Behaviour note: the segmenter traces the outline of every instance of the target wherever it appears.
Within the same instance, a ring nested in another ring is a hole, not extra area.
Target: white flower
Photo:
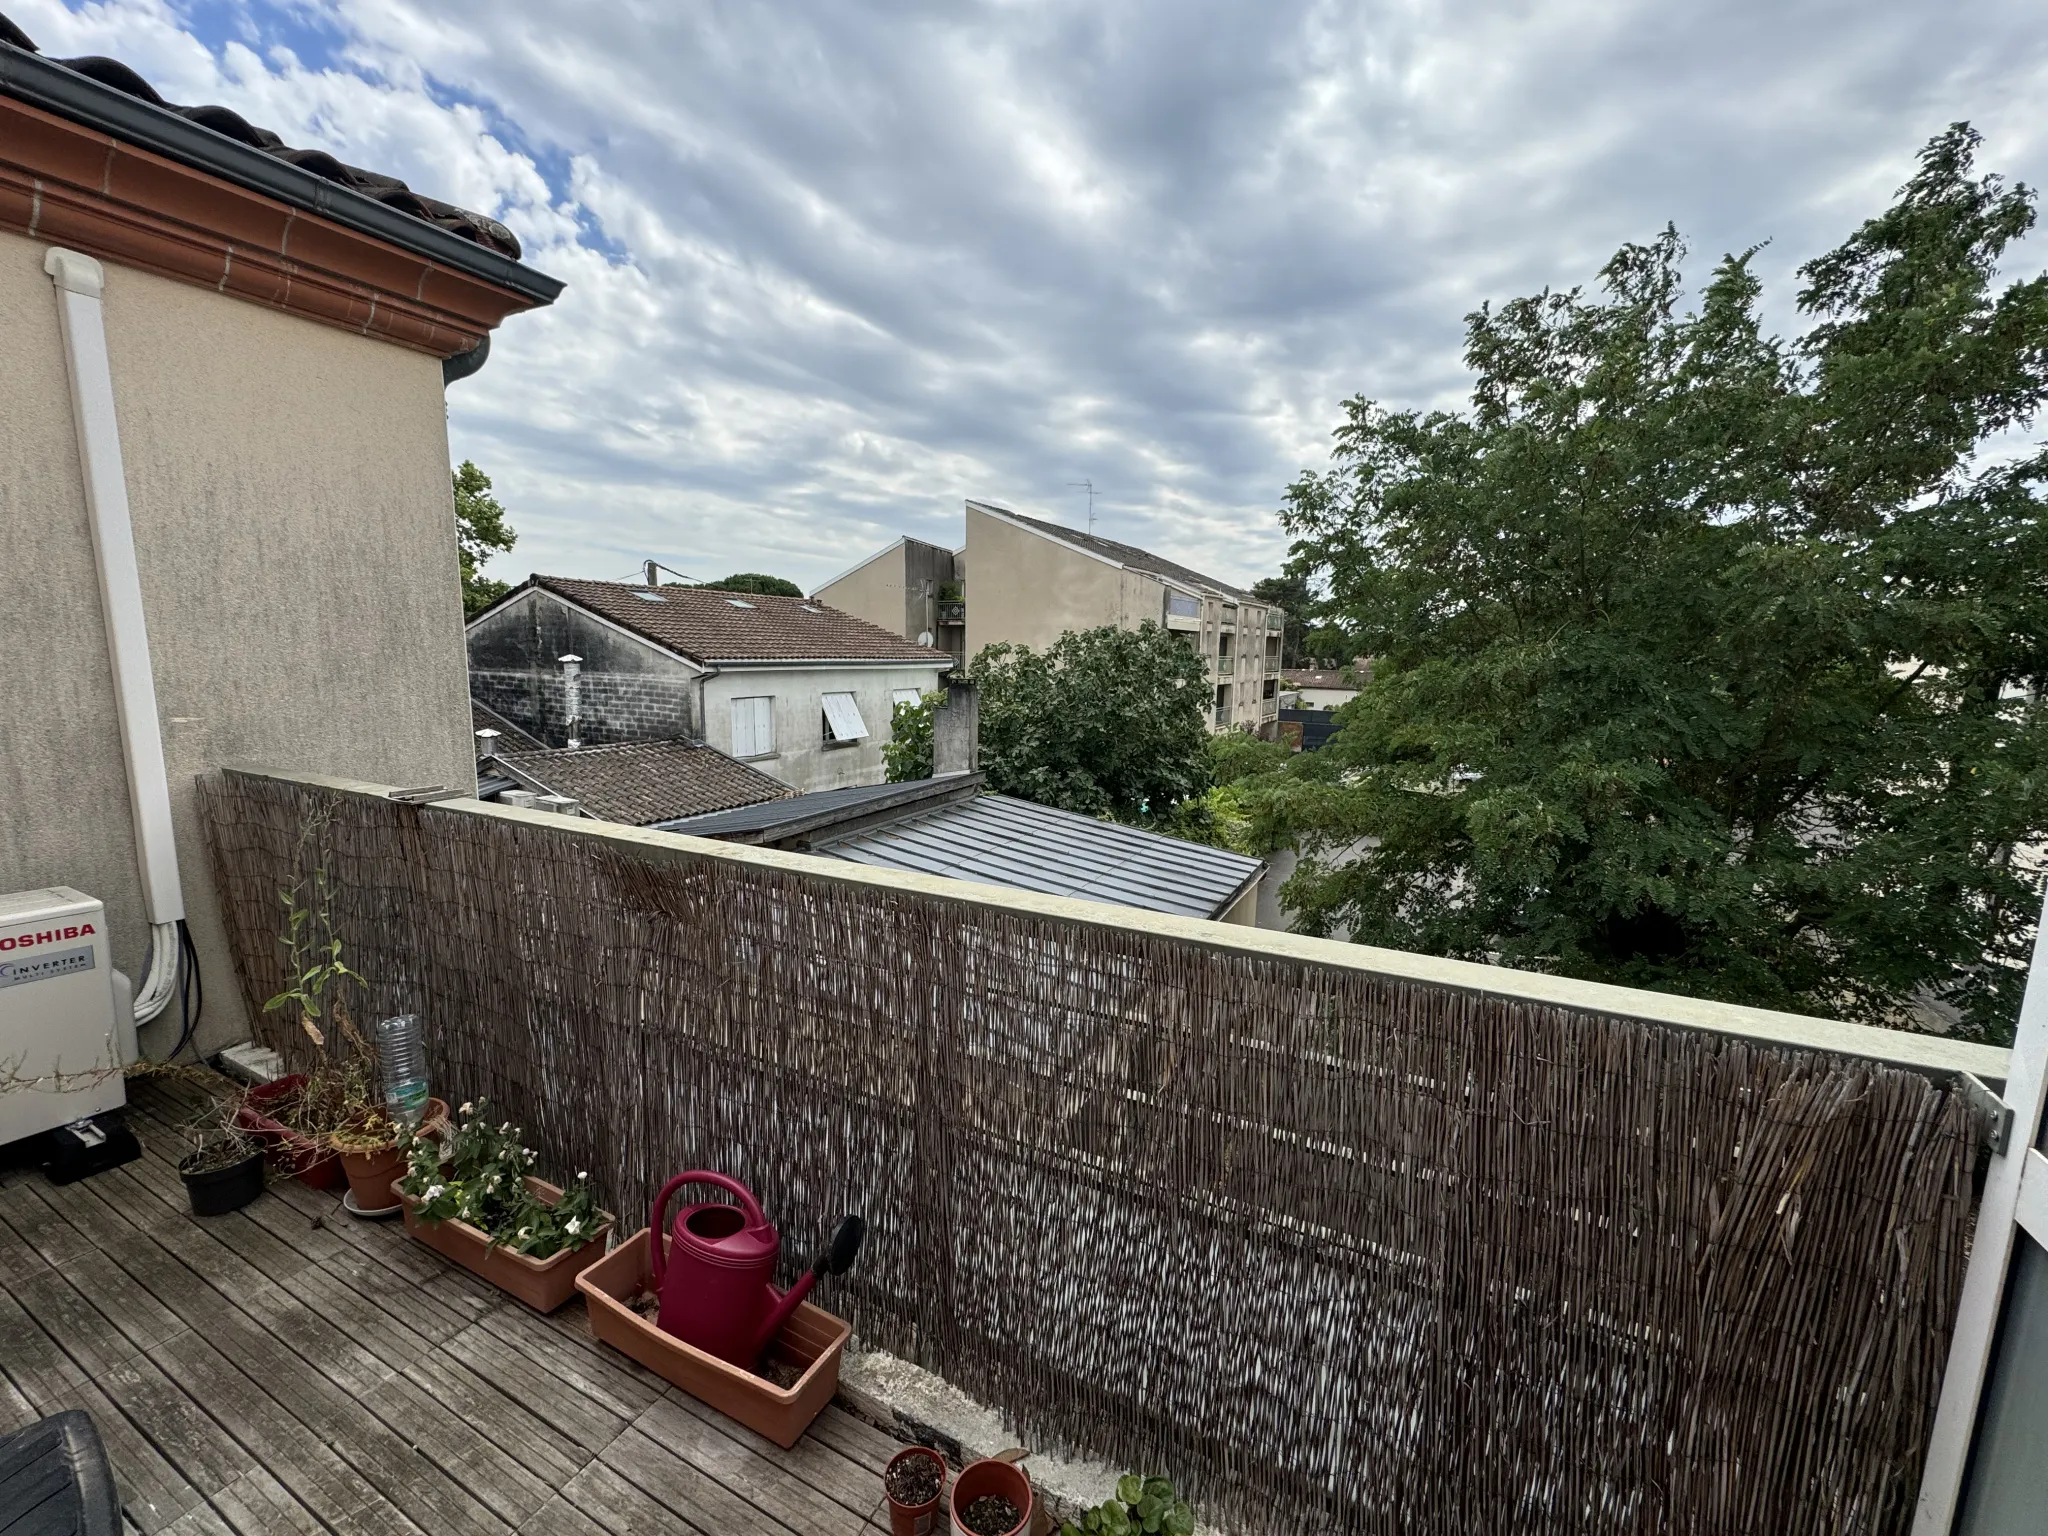
[[[570,1236],[579,1235],[582,1229],[582,1222],[580,1218],[572,1218],[566,1224],[566,1229]]]
[[[577,1175],[578,1182],[588,1180],[589,1175],[587,1171],[579,1171]]]
[[[489,1180],[487,1186],[487,1191],[495,1191],[498,1187],[500,1183],[500,1176],[494,1174]]]
[[[435,1184],[428,1187],[423,1198],[430,1201],[439,1198],[445,1191],[445,1185]]]
[[[531,1227],[522,1227],[518,1233],[519,1240],[524,1241],[530,1239],[532,1232]]]
[[[509,1132],[511,1128],[510,1121],[501,1122],[500,1133]]]
[[[466,1116],[473,1114],[474,1107],[472,1102],[466,1101],[460,1106],[460,1113]]]

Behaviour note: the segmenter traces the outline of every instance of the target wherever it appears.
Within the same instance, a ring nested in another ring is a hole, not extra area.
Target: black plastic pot
[[[181,1162],[180,1170],[193,1214],[202,1217],[226,1214],[245,1207],[263,1192],[265,1180],[265,1156],[259,1148],[237,1163],[199,1173],[189,1172]]]

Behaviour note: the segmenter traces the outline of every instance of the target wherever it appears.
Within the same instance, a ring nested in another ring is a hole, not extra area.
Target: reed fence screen
[[[1908,1526],[1971,1231],[1978,1120],[1957,1092],[1905,1071],[1024,912],[554,827],[227,774],[205,785],[216,875],[251,1012],[282,987],[280,887],[318,858],[332,870],[334,928],[368,987],[361,1014],[421,1013],[439,1092],[498,1105],[557,1172],[588,1168],[630,1233],[667,1175],[689,1167],[723,1170],[753,1187],[780,1228],[792,1271],[848,1210],[873,1224],[860,1266],[817,1298],[853,1321],[860,1339],[928,1366],[1008,1415],[1022,1441],[1172,1476],[1205,1515],[1256,1532],[1888,1532]],[[271,1017],[275,1044],[299,1057],[307,1042]]]

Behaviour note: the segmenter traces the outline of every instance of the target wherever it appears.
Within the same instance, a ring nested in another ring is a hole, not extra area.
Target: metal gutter
[[[499,253],[201,125],[10,44],[0,43],[0,92],[286,204],[315,214],[525,297],[537,305],[552,304],[565,283]]]

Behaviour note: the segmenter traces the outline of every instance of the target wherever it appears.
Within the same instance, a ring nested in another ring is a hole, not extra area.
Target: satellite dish
[[[922,646],[929,647],[933,646],[934,638],[932,632],[928,631],[922,631],[917,638],[917,643]]]

